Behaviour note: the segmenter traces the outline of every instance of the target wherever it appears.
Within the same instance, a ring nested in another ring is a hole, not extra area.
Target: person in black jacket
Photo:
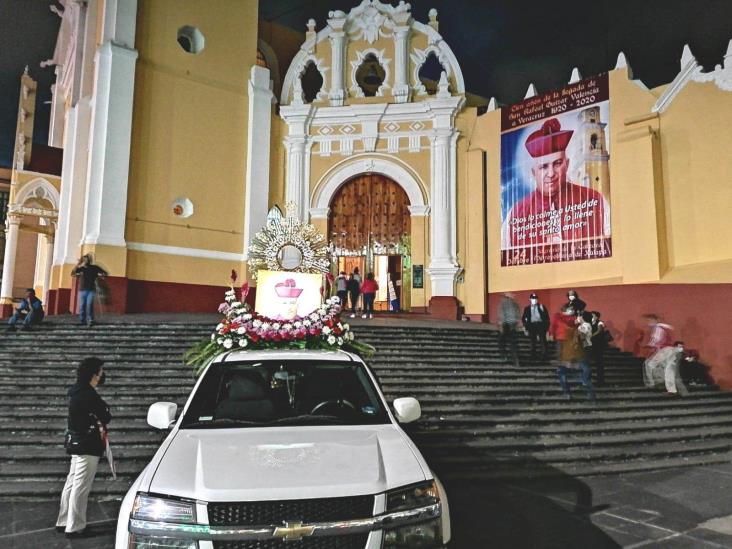
[[[97,278],[109,276],[107,272],[97,265],[93,264],[91,254],[86,254],[81,258],[72,272],[72,276],[80,278],[79,289],[79,313],[80,317],[79,321],[80,325],[88,325],[90,328],[94,323],[94,301],[96,297]]]
[[[530,338],[531,344],[531,359],[536,358],[536,343],[540,343],[541,355],[542,360],[547,358],[547,333],[550,323],[549,313],[544,305],[539,303],[537,294],[532,293],[530,297],[530,304],[524,308],[522,319],[523,326]]]
[[[100,457],[104,455],[105,447],[101,432],[112,419],[108,406],[97,393],[96,387],[104,383],[105,377],[102,360],[94,357],[90,357],[81,361],[77,369],[77,381],[68,391],[69,398],[68,427],[66,438],[67,453],[71,455],[70,471],[61,495],[60,510],[55,529],[60,532],[65,531],[68,538],[81,537],[86,527],[86,515],[87,501]]]
[[[567,297],[568,301],[563,308],[570,307],[574,310],[575,315],[579,315],[585,311],[586,307],[586,303],[582,300],[580,298],[578,294],[575,290],[569,290],[567,293]]]

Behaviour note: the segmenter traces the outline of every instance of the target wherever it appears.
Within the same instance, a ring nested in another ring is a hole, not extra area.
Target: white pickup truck
[[[160,401],[149,408],[148,423],[157,429],[170,429],[169,435],[123,499],[117,526],[116,549],[171,548],[200,549],[382,549],[443,547],[450,539],[449,511],[445,492],[416,447],[398,425],[418,420],[422,411],[415,398],[396,398],[390,411],[373,374],[360,358],[347,352],[270,350],[227,352],[216,358],[201,375],[177,421],[177,405]]]

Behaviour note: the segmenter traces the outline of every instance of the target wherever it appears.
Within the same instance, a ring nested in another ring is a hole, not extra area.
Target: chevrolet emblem
[[[274,537],[283,539],[286,541],[294,541],[302,539],[304,537],[312,535],[315,529],[315,526],[305,526],[300,522],[289,522],[285,521],[283,526],[276,527],[273,533]]]

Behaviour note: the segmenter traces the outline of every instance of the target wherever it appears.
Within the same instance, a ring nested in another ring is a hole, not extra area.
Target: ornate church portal
[[[438,31],[437,11],[431,10],[427,24],[412,20],[409,4],[390,5],[374,0],[365,0],[348,13],[338,10],[330,12],[326,27],[316,32],[314,20],[309,21],[305,40],[286,73],[281,92],[279,114],[285,124],[286,171],[285,200],[298,203],[300,219],[311,222],[329,236],[331,247],[339,259],[332,269],[349,271],[357,265],[363,271],[373,271],[382,287],[376,303],[381,310],[387,308],[389,283],[392,279],[403,310],[424,311],[446,318],[457,318],[458,306],[455,284],[462,269],[457,257],[457,145],[459,134],[455,121],[466,102],[463,76],[454,54]],[[439,70],[430,78],[425,67],[436,65]]]
[[[371,173],[357,176],[348,181],[339,189],[331,200],[328,224],[328,232],[335,271],[350,274],[356,266],[363,275],[372,271],[379,285],[375,303],[376,310],[394,310],[391,301],[398,301],[400,309],[409,310],[411,291],[411,222],[408,196],[398,183],[383,175]]]

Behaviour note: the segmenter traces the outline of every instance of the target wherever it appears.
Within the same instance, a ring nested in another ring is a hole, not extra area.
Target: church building
[[[363,0],[348,11],[333,10],[323,22],[311,19],[301,32],[258,19],[257,0],[218,0],[215,9],[200,0],[64,0],[53,63],[56,70],[48,148],[38,155],[62,154],[62,161],[33,170],[26,122],[33,113],[34,80],[23,75],[16,150],[8,200],[1,298],[5,316],[25,286],[34,286],[52,315],[77,309],[76,282],[70,272],[85,252],[109,272],[106,312],[213,312],[220,301],[233,269],[249,281],[248,246],[274,206],[316,226],[326,237],[331,254],[331,272],[373,272],[380,285],[376,310],[389,311],[389,282],[399,293],[401,311],[429,318],[495,323],[498,297],[511,290],[522,301],[535,291],[551,311],[559,310],[568,289],[576,289],[591,309],[600,310],[624,350],[635,350],[643,313],[660,313],[690,346],[699,348],[717,381],[732,387],[731,353],[723,346],[732,303],[732,259],[731,232],[732,43],[714,70],[703,70],[687,46],[682,53],[677,78],[652,90],[635,78],[623,53],[605,73],[583,77],[576,69],[561,90],[528,90],[524,102],[508,106],[470,93],[451,45],[462,37],[442,35],[436,9],[423,22],[414,18],[409,4]]]

